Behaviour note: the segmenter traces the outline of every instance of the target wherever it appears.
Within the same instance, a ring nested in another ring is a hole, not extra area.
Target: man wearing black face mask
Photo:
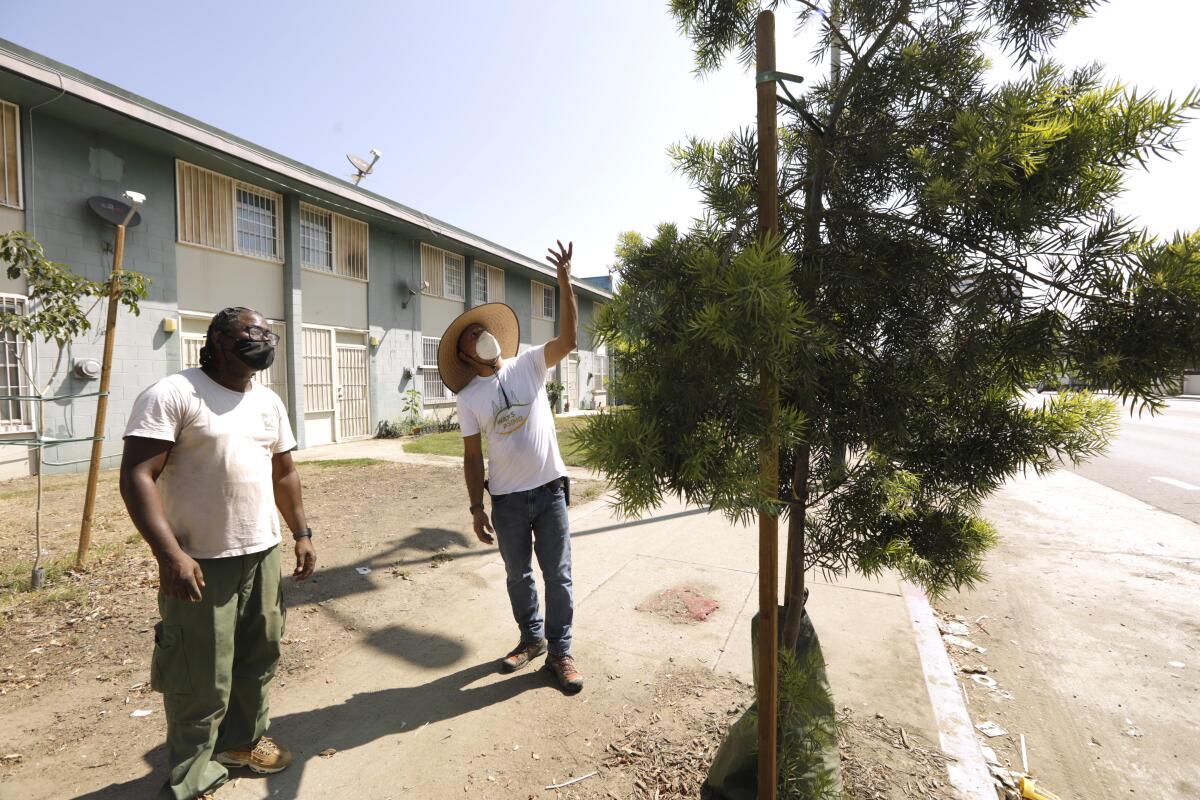
[[[272,364],[278,339],[258,312],[241,307],[224,309],[212,319],[198,369],[187,369],[156,382],[136,399],[126,430],[119,486],[132,520],[158,560],[160,623],[156,625],[150,685],[164,695],[170,773],[158,796],[178,800],[209,796],[228,778],[227,766],[245,766],[258,773],[278,773],[292,761],[288,750],[264,735],[268,726],[268,685],[276,670],[283,627],[279,509],[295,539],[295,579],[305,579],[315,570],[316,558],[302,503],[300,481],[290,453],[296,446],[282,399],[252,377]]]

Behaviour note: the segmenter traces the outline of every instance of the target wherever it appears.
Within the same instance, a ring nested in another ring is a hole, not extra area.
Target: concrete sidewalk
[[[322,445],[293,452],[295,461],[339,460],[368,458],[394,462],[440,466],[462,466],[462,458],[457,456],[448,456],[429,454],[409,453],[404,450],[404,444],[415,440],[408,438],[400,439],[364,439],[342,443]],[[568,472],[573,479],[602,479],[599,475],[584,468],[567,466]],[[590,412],[579,412],[580,417]]]
[[[605,498],[572,510],[575,599],[575,653],[589,680],[581,697],[565,698],[532,672],[497,676],[493,660],[513,645],[514,629],[506,597],[504,568],[496,548],[481,548],[455,555],[436,594],[417,603],[379,572],[364,577],[371,602],[342,597],[321,604],[321,612],[355,620],[361,643],[325,658],[318,674],[275,694],[273,730],[295,750],[298,764],[281,774],[224,787],[219,798],[324,797],[336,793],[362,797],[459,796],[487,762],[483,751],[498,742],[524,744],[532,732],[513,728],[514,718],[551,719],[565,727],[585,732],[594,719],[589,707],[635,699],[643,679],[672,664],[703,667],[751,681],[750,623],[757,604],[757,530],[730,526],[722,517],[670,502],[642,520],[615,520]],[[944,716],[932,699],[927,654],[918,648],[913,602],[895,577],[827,582],[813,575],[809,608],[824,646],[836,705],[878,715],[948,749]],[[664,589],[688,585],[720,605],[704,622],[681,624],[635,608]],[[404,454],[396,442],[372,440],[305,451],[301,458],[371,458],[457,466],[459,459]],[[599,756],[587,741],[574,752],[558,752],[576,770],[591,770]],[[442,783],[458,792],[431,788],[427,776],[430,764],[437,764]],[[326,746],[338,750],[336,759],[314,758]],[[964,791],[961,796],[976,800],[995,796]],[[942,659],[941,641],[934,628],[931,637]],[[956,764],[972,756],[952,752]]]

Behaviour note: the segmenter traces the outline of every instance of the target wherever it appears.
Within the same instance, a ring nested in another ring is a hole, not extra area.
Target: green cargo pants
[[[160,622],[156,626],[150,686],[164,695],[170,775],[158,796],[164,800],[190,800],[225,783],[228,770],[212,759],[216,753],[251,744],[264,734],[268,726],[268,685],[277,668],[285,615],[282,599],[279,546],[263,552],[241,556],[198,560],[205,582],[200,603],[189,603],[159,593]]]

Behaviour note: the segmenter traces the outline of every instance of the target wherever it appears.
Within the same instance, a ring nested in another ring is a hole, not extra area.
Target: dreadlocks
[[[213,339],[214,333],[228,332],[233,329],[233,325],[243,313],[254,313],[252,309],[241,307],[227,307],[218,312],[212,319],[206,333],[205,344],[201,349],[199,356],[201,369],[207,367],[213,363]]]

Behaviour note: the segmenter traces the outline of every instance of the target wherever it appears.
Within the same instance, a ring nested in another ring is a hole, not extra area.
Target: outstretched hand
[[[573,242],[569,242],[565,248],[560,241],[556,240],[558,248],[557,252],[552,248],[547,248],[550,255],[546,258],[557,269],[559,279],[570,277],[571,260],[573,252]]]

